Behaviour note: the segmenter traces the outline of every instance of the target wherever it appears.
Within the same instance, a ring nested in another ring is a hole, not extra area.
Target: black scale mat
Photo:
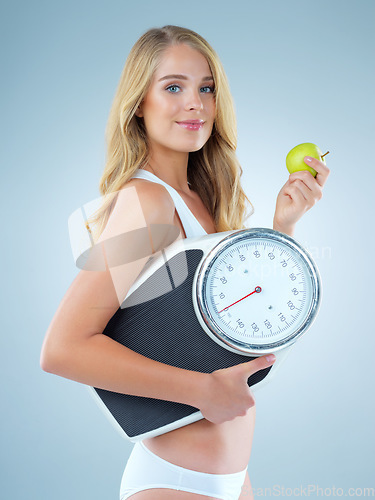
[[[177,254],[166,264],[145,281],[126,301],[118,310],[108,323],[103,333],[131,349],[147,357],[177,367],[206,373],[256,359],[249,356],[235,353],[223,348],[210,338],[202,328],[195,314],[192,298],[192,286],[196,269],[202,258],[203,250],[195,249]],[[126,434],[131,438],[157,429],[196,412],[196,408],[180,403],[117,393],[95,388],[97,393]],[[248,380],[250,386],[261,381],[268,373],[272,367],[254,373]],[[166,273],[171,280],[169,284],[172,289],[160,295],[160,289],[164,287]],[[179,269],[180,277],[186,274],[181,284],[173,288],[175,282],[179,283]],[[157,296],[145,302],[144,297]]]

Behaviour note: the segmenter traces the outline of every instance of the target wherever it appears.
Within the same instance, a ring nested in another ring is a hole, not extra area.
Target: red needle
[[[263,289],[259,286],[257,286],[254,291],[250,293],[242,298],[238,300],[232,304],[226,307],[217,313],[219,313],[219,314],[223,311],[229,308],[235,304],[241,301],[255,293],[260,293],[262,290]]]

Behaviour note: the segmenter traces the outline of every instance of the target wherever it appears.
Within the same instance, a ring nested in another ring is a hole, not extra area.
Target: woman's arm
[[[283,232],[293,237],[296,223],[302,216],[307,211],[319,200],[322,198],[322,189],[329,175],[330,171],[324,163],[314,158],[309,157],[305,157],[305,163],[315,169],[317,172],[315,179],[309,171],[300,171],[292,173],[287,181],[278,194],[273,222],[273,228],[278,231]]]
[[[117,310],[130,287],[142,269],[149,256],[145,256],[141,259],[122,264],[104,271],[80,271],[68,290],[57,310],[47,331],[41,354],[41,366],[43,370],[92,386],[117,392],[158,398],[193,404],[197,404],[195,396],[201,383],[201,374],[175,368],[149,359],[131,350],[102,334],[109,320]],[[174,209],[173,201],[163,186],[145,181],[138,181],[135,189],[134,184],[122,190],[107,225],[98,242],[103,243],[117,241],[123,248],[116,249],[116,253],[130,254],[126,245],[126,235],[137,229],[158,225],[173,225]],[[145,255],[143,245],[139,250],[139,255]],[[189,378],[189,385],[185,383],[187,374]],[[151,240],[150,248],[154,247]]]

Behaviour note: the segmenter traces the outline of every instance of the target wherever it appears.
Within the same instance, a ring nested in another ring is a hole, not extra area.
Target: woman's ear
[[[135,112],[135,115],[138,117],[143,117],[142,107],[141,103],[137,108]]]

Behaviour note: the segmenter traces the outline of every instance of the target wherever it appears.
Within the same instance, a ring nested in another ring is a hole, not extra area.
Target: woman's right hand
[[[219,424],[233,419],[239,416],[244,416],[251,407],[255,405],[254,396],[247,382],[249,377],[258,371],[270,367],[275,361],[275,356],[271,354],[266,356],[259,357],[256,359],[227,368],[223,369],[217,370],[207,375],[205,385],[201,395],[202,403],[198,406],[204,418],[215,424]]]

